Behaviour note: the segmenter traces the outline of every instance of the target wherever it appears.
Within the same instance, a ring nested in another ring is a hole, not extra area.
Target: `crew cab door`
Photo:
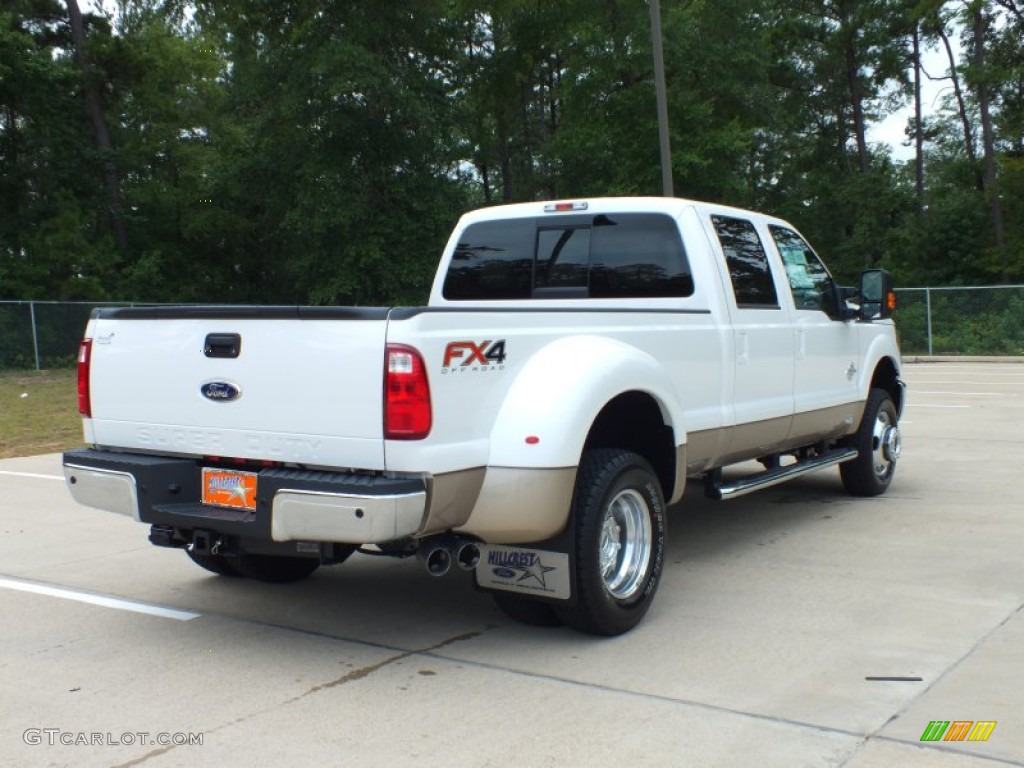
[[[769,240],[779,255],[787,278],[786,298],[792,301],[795,341],[795,413],[791,437],[811,440],[843,434],[859,420],[858,388],[859,340],[855,323],[840,319],[839,299],[831,275],[805,240],[791,228],[770,222],[767,226]]]
[[[788,436],[793,413],[794,339],[788,308],[781,303],[779,297],[784,285],[769,261],[767,252],[753,221],[738,214],[715,214],[710,215],[711,228],[719,246],[720,269],[731,285],[725,289],[734,338],[734,392],[735,424],[727,455],[758,451],[765,454],[771,453]]]

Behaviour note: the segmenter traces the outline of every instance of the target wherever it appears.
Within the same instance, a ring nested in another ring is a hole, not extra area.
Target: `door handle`
[[[203,351],[205,356],[209,358],[238,358],[240,354],[241,344],[241,339],[240,334],[234,333],[211,333],[206,336]]]

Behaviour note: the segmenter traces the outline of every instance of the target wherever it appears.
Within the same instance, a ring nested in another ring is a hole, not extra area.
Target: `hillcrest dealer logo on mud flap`
[[[537,550],[513,547],[484,545],[480,547],[481,557],[476,570],[477,583],[483,588],[496,589],[565,600],[571,596],[568,554],[545,550]]]

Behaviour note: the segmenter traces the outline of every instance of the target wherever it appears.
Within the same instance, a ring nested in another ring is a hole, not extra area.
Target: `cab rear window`
[[[448,300],[484,300],[544,298],[631,298],[684,297],[693,294],[693,279],[675,220],[662,214],[624,213],[483,222],[471,225],[462,232],[444,282],[443,295]]]

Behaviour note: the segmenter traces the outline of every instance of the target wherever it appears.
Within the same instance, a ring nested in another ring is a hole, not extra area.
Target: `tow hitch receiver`
[[[218,555],[223,547],[223,541],[220,535],[211,531],[195,530],[193,534],[192,540],[187,546],[188,551],[194,554],[201,555]]]

